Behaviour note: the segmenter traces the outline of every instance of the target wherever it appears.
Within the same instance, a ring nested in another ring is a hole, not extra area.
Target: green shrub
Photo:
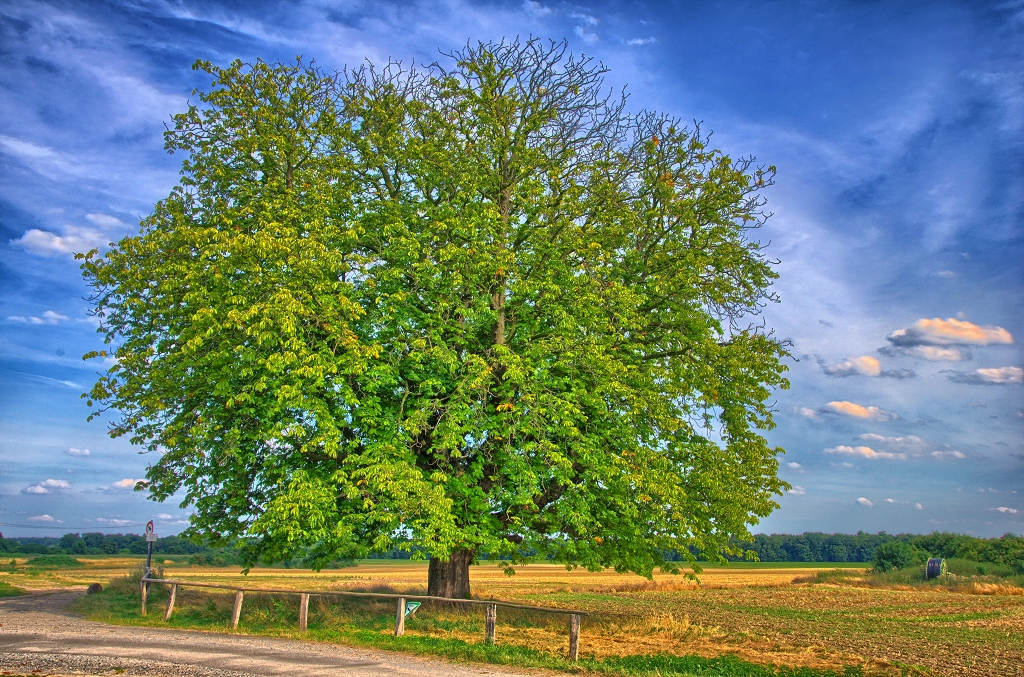
[[[874,569],[879,572],[886,572],[892,570],[902,570],[912,568],[924,562],[927,558],[927,554],[908,543],[894,541],[880,545],[874,552]]]
[[[66,554],[49,554],[32,558],[27,562],[27,566],[39,568],[56,568],[79,567],[85,566],[82,562]]]

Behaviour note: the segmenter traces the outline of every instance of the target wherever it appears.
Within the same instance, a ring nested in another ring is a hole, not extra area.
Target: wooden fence
[[[245,592],[299,595],[299,631],[306,631],[308,622],[308,608],[310,596],[362,597],[397,600],[397,606],[394,635],[403,636],[407,601],[428,601],[485,606],[485,640],[489,645],[495,642],[497,607],[502,607],[565,615],[569,615],[569,660],[577,660],[582,617],[589,615],[588,611],[524,605],[494,600],[463,599],[391,593],[253,588],[244,588],[226,585],[175,580],[142,578],[140,583],[141,603],[141,614],[146,616],[149,584],[153,583],[170,585],[170,593],[164,616],[165,622],[172,617],[178,588],[187,586],[231,590],[236,591],[231,619],[232,628],[237,628],[239,621]]]

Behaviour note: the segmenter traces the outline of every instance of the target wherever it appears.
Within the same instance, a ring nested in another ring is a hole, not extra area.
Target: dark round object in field
[[[931,558],[927,560],[926,569],[926,578],[931,579],[936,578],[942,575],[946,572],[945,560],[941,558]]]
[[[88,586],[87,590],[87,594],[95,594],[101,592],[102,588],[101,584],[97,583],[93,583]]]

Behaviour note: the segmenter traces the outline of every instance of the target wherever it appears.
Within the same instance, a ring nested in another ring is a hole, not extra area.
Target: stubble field
[[[699,584],[676,575],[656,574],[653,581],[614,572],[593,573],[540,563],[517,568],[517,575],[507,578],[497,566],[485,563],[472,568],[473,597],[588,610],[581,637],[581,656],[614,663],[615,657],[735,655],[753,663],[840,671],[854,665],[867,674],[1024,675],[1024,596],[1011,594],[971,594],[959,591],[860,587],[856,578],[841,584],[810,583],[816,567],[833,569],[835,565],[745,565],[705,568]],[[315,573],[307,570],[258,568],[243,577],[236,568],[192,567],[167,560],[164,575],[177,580],[271,588],[425,593],[426,563],[383,560],[360,562],[358,566]],[[394,620],[393,602],[323,598],[310,602],[310,638],[387,646]],[[564,656],[568,642],[566,617],[498,608],[497,645]],[[406,623],[407,643],[434,638],[478,645],[483,639],[483,612],[478,607],[471,611],[425,605]],[[81,558],[87,567],[30,573],[15,567],[0,580],[26,588],[40,589],[98,582],[106,584],[123,576],[138,560]],[[98,620],[161,626],[165,592],[155,591],[149,616],[138,616],[138,596],[122,581],[105,594],[82,598],[79,609]],[[297,637],[297,601],[293,595],[246,595],[239,631]],[[229,629],[231,596],[188,587],[181,589],[171,626]],[[424,645],[395,645],[397,649],[420,650]]]

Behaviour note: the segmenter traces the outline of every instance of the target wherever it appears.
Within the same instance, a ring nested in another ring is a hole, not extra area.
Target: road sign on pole
[[[157,540],[157,536],[155,530],[154,522],[151,519],[146,525],[145,532],[145,536],[147,543],[147,556],[145,572],[145,577],[149,579],[151,572],[151,564],[153,548],[153,543]],[[147,581],[146,586],[147,592],[148,590],[149,584]]]

